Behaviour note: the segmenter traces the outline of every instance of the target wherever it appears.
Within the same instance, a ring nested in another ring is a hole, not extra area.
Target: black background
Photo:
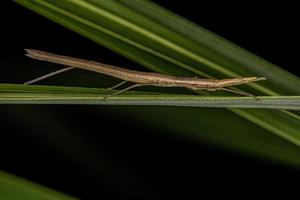
[[[83,199],[118,198],[123,199],[136,197],[142,199],[172,199],[176,197],[186,198],[219,195],[224,197],[244,195],[268,195],[297,191],[294,182],[300,179],[299,171],[265,161],[243,156],[168,136],[156,127],[137,125],[124,114],[116,117],[112,107],[74,106],[58,106],[0,105],[1,135],[0,142],[0,169]],[[258,1],[244,1],[240,3],[211,1],[207,3],[195,1],[179,1],[155,0],[155,2],[187,18],[299,76],[298,61],[299,30],[297,30],[299,15],[296,10],[297,6],[287,2],[264,5]],[[103,62],[119,65],[136,66],[134,63],[10,1],[0,1],[1,26],[0,31],[0,60],[0,83],[21,83],[46,72],[51,69],[38,68],[37,64],[23,56],[23,48],[35,48],[79,57],[94,58],[100,57]],[[61,75],[43,83],[62,85],[68,84],[79,85]],[[96,81],[89,81],[89,76],[95,76],[89,72],[71,72],[70,79],[82,76],[87,78],[86,86],[95,86]],[[61,134],[59,138],[53,136],[54,131]],[[99,133],[99,125],[104,132],[113,134]],[[95,112],[103,113],[100,117]]]

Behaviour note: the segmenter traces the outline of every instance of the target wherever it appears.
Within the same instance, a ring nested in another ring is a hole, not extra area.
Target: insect
[[[66,56],[59,55],[38,50],[29,49],[25,49],[26,53],[25,55],[38,60],[50,62],[63,65],[68,66],[68,67],[45,75],[31,81],[24,83],[26,84],[30,84],[52,76],[72,69],[77,68],[88,70],[107,75],[123,80],[123,81],[110,89],[114,89],[128,82],[136,83],[124,89],[118,91],[107,96],[119,94],[123,92],[131,89],[136,87],[147,86],[172,87],[179,87],[186,88],[194,90],[199,90],[214,91],[221,90],[235,93],[247,96],[253,96],[251,94],[226,88],[226,87],[231,86],[245,84],[257,81],[266,80],[266,77],[243,77],[224,79],[205,79],[185,77],[179,77],[160,74],[156,73],[135,71],[122,68],[97,62],[80,59]]]

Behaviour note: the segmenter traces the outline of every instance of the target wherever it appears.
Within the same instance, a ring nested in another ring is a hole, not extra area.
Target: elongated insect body
[[[136,85],[131,86],[130,89],[134,87],[149,85],[163,87],[180,87],[192,89],[197,90],[201,89],[211,91],[220,90],[224,90],[241,94],[248,94],[242,92],[234,91],[223,88],[225,87],[244,84],[256,81],[264,80],[267,78],[261,77],[244,77],[225,79],[206,79],[183,77],[178,77],[160,74],[156,73],[135,71],[122,68],[97,62],[80,59],[66,56],[58,55],[38,50],[26,49],[26,56],[39,60],[46,61],[63,65],[68,66],[68,70],[74,68],[79,68],[107,75],[124,80],[125,81],[136,83]],[[34,80],[26,83],[32,83],[47,77],[49,77],[49,74]],[[61,72],[52,72],[51,74],[56,74]],[[121,91],[122,92],[129,89],[128,88]],[[62,72],[67,70],[60,70],[58,70]]]

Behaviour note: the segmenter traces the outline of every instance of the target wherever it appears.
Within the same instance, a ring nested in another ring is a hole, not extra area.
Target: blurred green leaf
[[[0,199],[11,200],[15,200],[19,199],[26,200],[39,200],[43,199],[44,200],[74,200],[75,198],[66,195],[45,187],[36,184],[17,177],[4,172],[0,172]]]

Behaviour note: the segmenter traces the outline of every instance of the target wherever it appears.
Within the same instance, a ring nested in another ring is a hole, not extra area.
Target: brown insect
[[[267,79],[264,77],[244,77],[224,79],[205,79],[185,77],[179,77],[166,75],[155,73],[135,71],[122,68],[97,62],[80,59],[66,56],[58,55],[38,50],[26,49],[26,56],[39,60],[55,63],[67,66],[69,67],[48,74],[40,77],[31,81],[24,83],[26,84],[30,84],[60,73],[76,68],[84,69],[111,76],[120,79],[124,80],[124,81],[110,89],[114,89],[127,82],[131,82],[135,83],[135,84],[114,93],[108,96],[119,94],[123,92],[136,87],[147,86],[172,87],[179,87],[186,88],[194,90],[201,90],[212,91],[221,90],[236,93],[247,96],[253,96],[251,94],[226,88],[225,87],[244,84],[248,83]]]

